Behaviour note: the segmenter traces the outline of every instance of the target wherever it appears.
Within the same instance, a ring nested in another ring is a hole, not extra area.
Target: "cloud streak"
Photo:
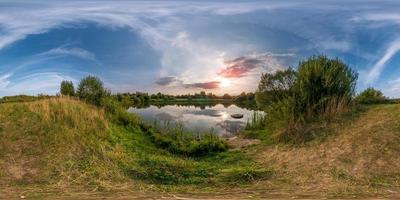
[[[184,84],[183,86],[187,88],[192,88],[209,89],[214,89],[219,88],[220,82],[218,81],[213,81],[209,82],[203,82],[188,84]]]
[[[166,77],[160,77],[156,82],[156,84],[163,86],[167,86],[173,83],[178,82],[178,79],[176,77],[168,76]]]
[[[385,53],[372,67],[369,71],[369,72],[366,78],[366,83],[371,83],[375,81],[380,75],[382,71],[385,67],[385,65],[400,49],[400,39],[396,39],[398,40],[393,41],[388,47]]]
[[[280,57],[290,57],[295,55],[293,54],[276,54],[267,53],[263,54],[255,54],[248,56],[244,56],[229,60],[227,60],[223,63],[227,66],[219,72],[218,75],[228,78],[240,78],[248,75],[248,73],[257,68],[261,68],[269,72],[272,72],[283,69],[285,67],[275,58]]]

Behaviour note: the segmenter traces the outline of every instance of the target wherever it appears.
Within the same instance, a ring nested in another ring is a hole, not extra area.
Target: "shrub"
[[[163,133],[159,131],[152,128],[147,127],[144,131],[149,135],[153,143],[158,147],[166,150],[174,154],[182,155],[190,157],[199,157],[208,155],[214,153],[222,152],[227,150],[228,146],[226,142],[218,136],[212,133],[206,133],[200,134],[196,136],[192,133],[183,131],[183,126],[176,126],[175,128],[167,130],[167,132]]]
[[[102,99],[101,104],[104,110],[107,115],[114,123],[130,128],[132,128],[136,127],[140,125],[141,121],[137,116],[126,111],[126,110],[116,98],[111,96],[107,96]]]
[[[17,102],[28,102],[38,100],[39,98],[34,96],[22,95],[17,95],[15,96],[5,96],[1,98],[0,99],[0,103]]]
[[[78,88],[77,93],[80,99],[84,100],[89,103],[99,106],[101,105],[101,103],[102,99],[109,95],[109,93],[111,93],[104,89],[102,81],[98,78],[94,76],[88,76],[86,77],[80,81]]]
[[[357,103],[364,104],[374,104],[387,103],[388,101],[388,99],[384,96],[382,92],[371,87],[369,87],[360,93],[355,99]]]
[[[74,86],[72,82],[73,81],[67,81],[65,80],[61,82],[60,91],[61,94],[64,95],[69,96],[73,96],[75,95],[75,91]]]
[[[350,104],[355,92],[356,81],[358,76],[351,68],[338,59],[330,59],[324,56],[320,56],[316,57],[312,57],[307,60],[300,63],[298,69],[298,77],[294,86],[295,96],[296,101],[295,112],[301,115],[307,120],[313,119],[322,115],[328,116],[337,114],[335,112],[340,112]]]
[[[308,138],[310,129],[309,123],[322,120],[327,121],[345,112],[351,104],[355,92],[355,88],[357,77],[356,73],[339,59],[330,59],[324,56],[312,56],[308,60],[300,62],[297,71],[292,70],[291,68],[271,74],[263,74],[256,94],[256,100],[258,105],[266,111],[268,124],[274,129],[284,129],[279,131],[278,138],[285,140],[299,140],[303,141]]]

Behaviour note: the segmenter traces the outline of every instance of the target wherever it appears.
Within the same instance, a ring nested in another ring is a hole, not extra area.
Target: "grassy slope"
[[[395,196],[399,197],[400,191],[400,104],[393,104],[391,105],[379,105],[370,107],[358,117],[350,121],[343,123],[334,124],[332,128],[332,135],[325,139],[324,141],[314,142],[301,147],[285,146],[275,146],[259,147],[255,154],[260,162],[266,166],[281,170],[281,175],[288,181],[281,188],[300,191],[313,194],[321,193],[331,196],[355,196],[372,195]]]
[[[111,124],[101,110],[81,102],[65,98],[55,98],[26,103],[12,103],[0,104],[0,188],[32,188],[33,193],[51,188],[64,192],[76,187],[81,191],[139,190],[140,187],[152,188],[154,183],[160,189],[171,191],[217,192],[226,197],[246,197],[250,195],[270,196],[275,194],[292,196],[306,194],[318,197],[322,196],[365,195],[399,195],[400,179],[400,117],[400,105],[385,105],[372,107],[351,122],[333,126],[333,134],[324,141],[311,143],[302,147],[266,145],[260,145],[249,148],[242,152],[229,152],[203,158],[193,159],[172,155],[155,147],[140,129],[128,129]]]
[[[110,184],[110,181],[123,180],[124,177],[112,159],[126,156],[117,145],[113,145],[112,130],[111,124],[106,120],[103,113],[96,108],[77,101],[64,98],[56,98],[28,103],[10,103],[0,105],[0,184],[5,185],[47,184],[65,187],[71,184],[78,184],[82,186],[89,186],[93,185],[100,186]]]
[[[113,124],[108,120],[103,111],[95,107],[76,100],[65,98],[52,98],[33,102],[0,104],[0,188],[19,188],[23,190],[39,188],[44,191],[53,190],[63,193],[70,190],[91,191],[139,190],[139,186],[153,188],[152,184],[158,185],[158,190],[188,190],[194,188],[200,188],[204,190],[211,190],[215,187],[222,186],[226,187],[240,185],[259,180],[269,178],[272,174],[271,170],[261,168],[242,152],[228,152],[201,158],[188,158],[171,154],[164,150],[156,148],[139,126],[127,128]]]

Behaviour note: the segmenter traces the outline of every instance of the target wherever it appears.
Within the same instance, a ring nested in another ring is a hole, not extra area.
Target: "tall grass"
[[[265,113],[257,111],[254,111],[251,116],[251,117],[247,122],[245,128],[245,130],[256,130],[265,128],[266,124],[266,117]]]
[[[297,79],[294,85],[295,109],[296,114],[304,120],[307,121],[322,117],[332,117],[332,115],[340,114],[345,107],[349,106],[355,93],[355,90],[357,75],[351,68],[338,59],[329,59],[324,56],[319,56],[317,57],[313,56],[307,60],[299,63]]]
[[[226,151],[228,148],[227,143],[217,135],[214,133],[212,129],[208,132],[192,132],[185,130],[183,123],[172,123],[168,121],[163,121],[163,127],[157,126],[155,121],[155,126],[151,127],[149,126],[143,129],[155,144],[159,147],[168,151],[175,154],[193,157],[205,156],[211,154]]]

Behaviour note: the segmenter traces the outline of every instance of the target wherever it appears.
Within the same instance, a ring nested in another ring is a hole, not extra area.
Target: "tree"
[[[100,106],[103,98],[110,95],[108,91],[104,89],[102,81],[98,78],[94,76],[87,76],[80,81],[77,92],[79,98],[95,105]]]
[[[64,95],[69,96],[73,96],[75,95],[75,91],[74,86],[72,82],[73,81],[69,81],[65,80],[61,82],[60,91],[61,94]]]
[[[371,87],[369,87],[362,92],[355,98],[356,102],[363,104],[374,104],[385,103],[387,102],[387,98],[384,96],[382,92]]]
[[[324,121],[328,122],[334,117],[344,113],[351,104],[355,91],[356,81],[358,77],[356,73],[348,66],[338,59],[330,59],[324,56],[313,56],[308,59],[299,63],[297,71],[289,69],[271,74],[263,74],[260,81],[256,94],[256,99],[257,105],[267,113],[267,118],[269,125],[272,129],[282,129],[285,131],[279,131],[278,136],[280,140],[304,141],[313,137],[313,132],[308,125],[316,121]]]
[[[232,97],[227,93],[226,93],[221,97],[224,99],[231,99]]]
[[[295,83],[297,76],[297,72],[290,68],[287,69],[282,71],[278,71],[274,73],[267,73],[262,75],[258,88],[255,95],[256,100],[258,108],[264,108],[267,106],[287,99],[288,97],[293,95],[293,87]]]

